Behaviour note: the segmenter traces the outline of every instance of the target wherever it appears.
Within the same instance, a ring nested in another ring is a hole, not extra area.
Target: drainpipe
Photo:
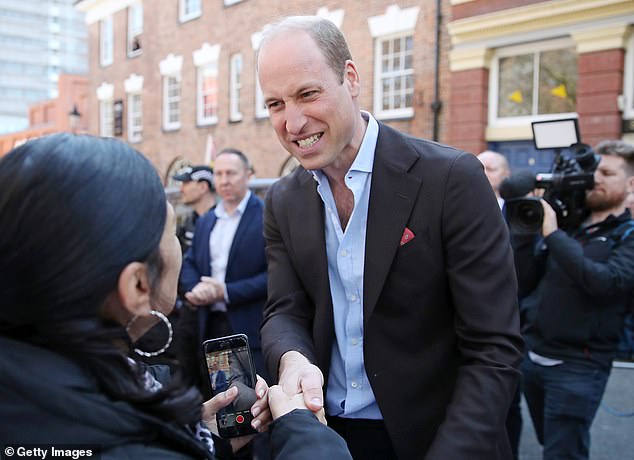
[[[434,93],[434,100],[431,105],[431,109],[433,113],[433,141],[439,141],[439,117],[442,107],[442,102],[440,99],[439,79],[440,81],[440,64],[441,44],[440,46],[441,36],[442,10],[442,0],[436,0],[436,27],[435,50],[435,70]]]

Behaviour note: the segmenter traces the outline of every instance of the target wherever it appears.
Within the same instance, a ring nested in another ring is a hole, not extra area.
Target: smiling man
[[[330,425],[346,439],[354,459],[504,459],[510,455],[503,422],[517,382],[521,343],[516,301],[516,284],[506,227],[480,162],[472,155],[447,146],[406,136],[379,122],[358,107],[362,81],[342,34],[332,22],[315,17],[290,17],[279,22],[266,31],[258,55],[259,80],[274,129],[282,146],[301,163],[301,168],[274,184],[266,198],[265,229],[269,267],[268,299],[261,332],[266,362],[287,394],[303,393],[307,405],[316,413],[325,407]]]
[[[596,171],[594,188],[587,193],[586,203],[590,216],[584,226],[567,234],[558,228],[555,210],[543,199],[544,217],[541,231],[543,238],[535,247],[533,235],[513,235],[521,291],[530,293],[522,299],[522,310],[525,314],[525,336],[529,350],[523,365],[523,389],[539,441],[544,447],[544,459],[574,458],[585,459],[589,458],[590,428],[603,394],[617,348],[627,303],[634,288],[634,223],[625,205],[628,192],[634,190],[634,147],[620,141],[604,141],[594,149],[602,157]]]

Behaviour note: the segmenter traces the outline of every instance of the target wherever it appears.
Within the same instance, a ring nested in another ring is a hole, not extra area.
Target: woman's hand
[[[264,380],[258,375],[257,379],[255,391],[257,399],[251,408],[251,412],[254,417],[250,425],[259,432],[263,432],[267,430],[269,425],[272,420],[271,413],[268,406],[268,397],[267,399],[268,386]],[[224,392],[218,394],[208,401],[203,404],[203,420],[212,433],[218,436],[218,429],[216,419],[216,413],[230,404],[238,397],[239,391],[235,385]],[[255,435],[248,435],[229,439],[234,452],[243,447],[250,442]]]

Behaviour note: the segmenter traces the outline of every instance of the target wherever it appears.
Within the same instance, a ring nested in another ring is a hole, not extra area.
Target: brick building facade
[[[632,34],[634,19],[634,2],[627,0],[452,0],[451,21],[448,25],[452,47],[449,57],[451,71],[448,142],[472,152],[478,152],[488,148],[505,153],[514,167],[548,168],[552,157],[533,148],[531,122],[565,118],[578,118],[581,141],[593,145],[604,139],[619,139],[634,140],[629,132],[634,122],[634,41]]]
[[[89,108],[91,115],[90,133],[120,137],[148,156],[166,181],[182,162],[200,163],[206,161],[211,143],[217,150],[230,146],[241,149],[252,158],[258,177],[278,177],[290,163],[288,154],[280,147],[258,98],[256,83],[255,58],[261,32],[267,24],[284,15],[299,14],[320,14],[334,21],[345,34],[362,78],[361,106],[395,127],[417,136],[432,138],[436,131],[439,141],[447,141],[446,110],[440,109],[436,118],[432,110],[434,101],[446,102],[449,94],[448,35],[444,26],[439,39],[440,69],[436,69],[436,28],[439,6],[443,20],[449,20],[450,1],[388,0],[359,1],[355,0],[330,1],[298,0],[283,2],[264,0],[80,0],[76,7],[85,13],[89,28],[90,66]],[[240,67],[242,71],[239,80],[235,73]],[[239,92],[239,107],[235,103]]]
[[[57,98],[34,104],[29,107],[29,127],[24,130],[0,135],[0,157],[12,149],[31,139],[58,132],[69,132],[82,133],[87,131],[89,125],[87,95],[88,82],[85,76],[61,74],[57,82],[58,94]],[[78,115],[74,121],[69,114],[75,110]]]

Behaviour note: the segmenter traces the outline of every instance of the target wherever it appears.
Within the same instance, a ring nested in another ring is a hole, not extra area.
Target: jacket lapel
[[[403,135],[380,123],[380,127],[373,169],[367,223],[364,277],[364,326],[366,326],[383,288],[388,272],[399,246],[400,240],[406,227],[421,186],[421,180],[408,172],[419,156],[404,139]]]
[[[324,215],[323,204],[316,190],[317,184],[309,172],[304,172],[300,178],[298,191],[292,197],[293,202],[289,208],[289,221],[292,229],[299,229],[292,232],[293,238],[293,248],[297,253],[298,260],[302,261],[301,265],[309,270],[310,274],[305,278],[314,283],[314,288],[307,291],[316,293],[319,298],[327,298],[331,306],[324,226]]]

